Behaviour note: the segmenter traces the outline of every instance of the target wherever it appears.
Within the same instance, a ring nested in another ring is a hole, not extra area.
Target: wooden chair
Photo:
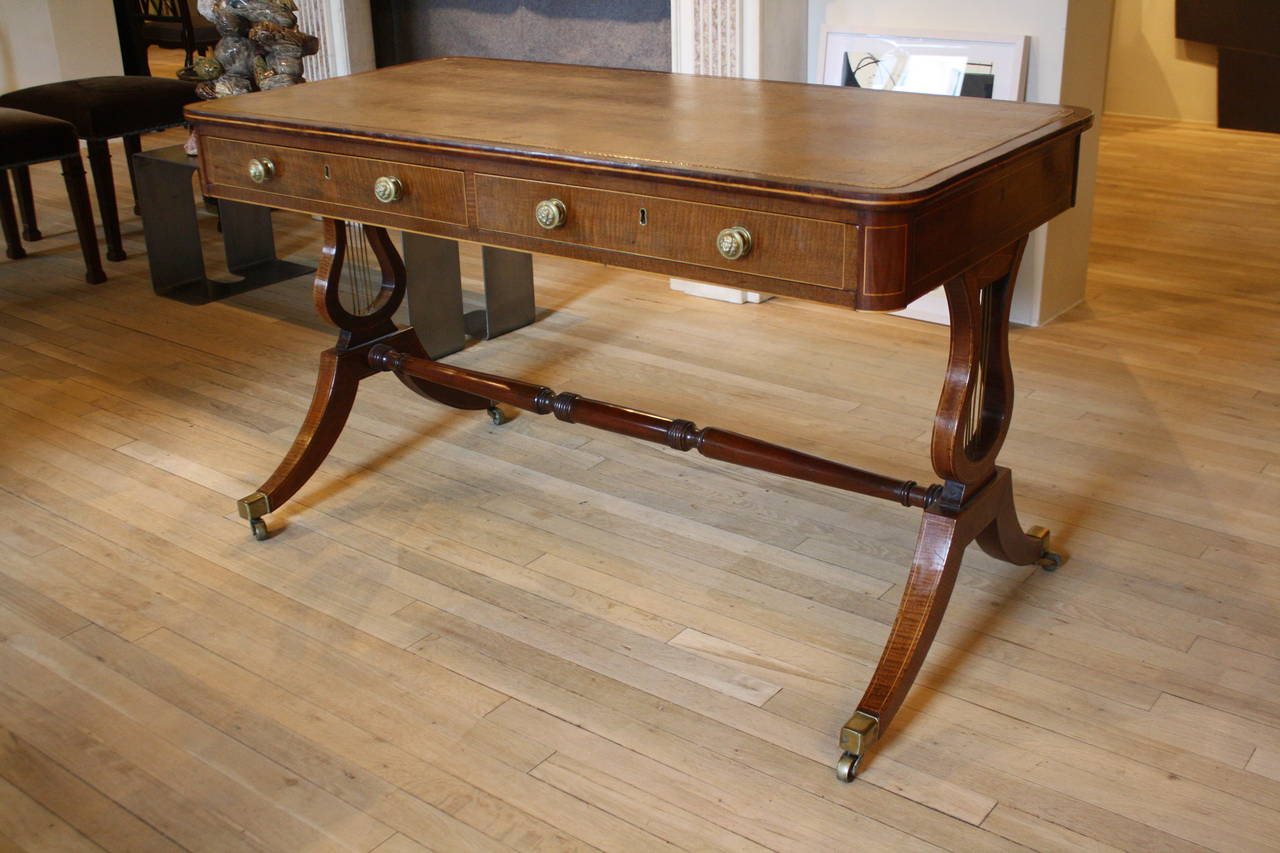
[[[183,106],[197,100],[193,83],[176,80],[138,76],[106,76],[46,84],[19,90],[0,96],[0,107],[28,111],[70,122],[81,139],[85,139],[107,247],[107,260],[118,261],[126,257],[122,244],[108,139],[122,136],[132,183],[133,177],[132,155],[140,150],[140,135],[184,123]]]
[[[62,162],[62,172],[86,267],[86,281],[92,284],[103,282],[106,277],[101,264],[84,170],[80,156],[79,142],[75,129],[69,122],[29,112],[0,107],[0,227],[6,242],[6,254],[11,259],[19,259],[27,255],[20,240],[8,175],[13,174],[25,227],[23,237],[29,241],[43,239],[35,222],[34,203],[28,169],[30,164],[58,159]]]
[[[201,16],[194,6],[194,0],[135,0],[134,11],[134,26],[144,52],[147,46],[153,44],[164,49],[182,49],[185,53],[185,65],[190,66],[196,52],[203,56],[208,48],[216,44],[220,37],[215,26]]]

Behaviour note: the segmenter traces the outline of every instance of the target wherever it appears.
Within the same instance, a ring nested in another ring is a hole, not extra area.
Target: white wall
[[[123,73],[112,0],[0,0],[0,92],[69,79]]]
[[[1068,103],[1102,112],[1105,86],[1106,55],[1112,12],[1111,0],[863,0],[813,0],[809,4],[809,80],[818,83],[822,30],[845,32],[890,32],[908,30],[1026,35],[1031,36],[1026,97],[1029,102]],[[1081,151],[1080,190],[1075,208],[1033,233],[1021,268],[1012,313],[1014,321],[1038,326],[1082,299],[1097,156],[1097,131],[1087,133]]]

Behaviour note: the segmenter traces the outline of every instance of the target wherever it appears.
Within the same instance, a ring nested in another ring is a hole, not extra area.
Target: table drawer
[[[466,224],[465,181],[460,171],[278,146],[243,142],[213,137],[202,137],[201,151],[206,180],[212,183],[244,188],[304,200],[314,200],[451,223]],[[398,184],[398,198],[384,202],[375,196],[375,185],[382,178],[393,178]],[[270,161],[270,174],[259,183],[250,176],[250,163],[256,161]]]
[[[477,226],[482,230],[530,237],[841,289],[846,226],[842,223],[567,185],[476,174]],[[720,231],[736,227],[746,229],[750,236],[750,249],[735,261],[724,257],[717,246]],[[563,205],[564,223],[551,229],[540,225],[534,213],[540,201],[556,199]]]

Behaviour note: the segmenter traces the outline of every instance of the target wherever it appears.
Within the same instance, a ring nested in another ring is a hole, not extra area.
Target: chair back
[[[136,8],[139,19],[144,22],[185,23],[184,30],[191,26],[192,21],[190,8],[186,0],[136,0]]]
[[[203,52],[206,46],[215,43],[218,36],[193,7],[197,0],[132,0],[134,30],[144,46],[153,44],[163,48],[182,49],[186,55],[186,64],[190,65],[194,51],[198,48]]]

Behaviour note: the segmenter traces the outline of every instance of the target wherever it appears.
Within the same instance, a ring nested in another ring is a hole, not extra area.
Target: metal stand
[[[462,349],[468,337],[490,339],[532,323],[535,317],[532,256],[525,252],[486,246],[482,248],[484,275],[484,308],[464,312],[458,245],[452,240],[406,232],[401,236],[406,270],[410,321],[429,356],[439,358]]]
[[[228,282],[210,279],[206,273],[191,182],[199,164],[196,158],[187,156],[181,145],[139,152],[133,156],[134,171],[154,292],[190,304],[203,304],[268,285],[314,273],[313,267],[277,259],[269,208],[225,200],[218,201],[227,268],[242,279]]]

